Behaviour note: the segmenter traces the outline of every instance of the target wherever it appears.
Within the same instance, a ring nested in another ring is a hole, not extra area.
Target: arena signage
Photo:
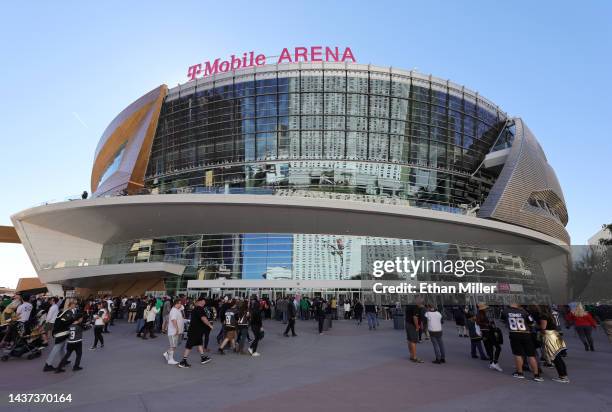
[[[338,47],[318,46],[307,47],[283,48],[275,63],[279,64],[286,63],[311,62],[357,62],[350,47],[340,48]],[[266,65],[267,57],[263,54],[257,54],[253,51],[245,52],[240,56],[232,55],[226,60],[217,59],[196,64],[189,67],[187,75],[190,81],[220,73],[237,70],[243,68]]]

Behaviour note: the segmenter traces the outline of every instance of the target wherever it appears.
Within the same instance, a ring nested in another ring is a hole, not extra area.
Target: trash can
[[[323,330],[326,331],[327,331],[332,328],[332,314],[326,314],[323,326]]]
[[[399,309],[395,309],[393,313],[393,321],[394,329],[398,330],[402,330],[405,329],[405,324],[404,313]]]

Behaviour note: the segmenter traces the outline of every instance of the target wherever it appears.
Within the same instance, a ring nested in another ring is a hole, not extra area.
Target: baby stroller
[[[43,345],[42,335],[44,332],[43,324],[38,324],[30,331],[28,331],[28,327],[23,323],[13,321],[9,326],[9,333],[14,333],[14,338],[4,350],[0,360],[6,361],[11,357],[19,358],[25,355],[28,360],[34,359],[40,357],[42,353]]]

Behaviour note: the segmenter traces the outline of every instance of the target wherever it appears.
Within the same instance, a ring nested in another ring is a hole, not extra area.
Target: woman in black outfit
[[[567,374],[567,368],[562,356],[562,353],[566,348],[565,342],[560,334],[557,330],[557,325],[548,306],[542,305],[540,308],[540,316],[539,323],[542,340],[542,353],[547,362],[553,363],[558,373],[558,377],[552,380],[561,383],[569,383],[570,381]]]
[[[253,296],[251,300],[250,317],[250,325],[254,335],[254,339],[250,346],[248,350],[252,356],[259,356],[261,355],[257,352],[258,344],[263,335],[263,331],[262,312],[260,307],[260,303],[256,297],[257,296]]]

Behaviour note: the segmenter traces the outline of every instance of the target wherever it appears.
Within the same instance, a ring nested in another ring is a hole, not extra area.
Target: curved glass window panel
[[[389,137],[387,134],[373,133],[369,133],[369,159],[382,161],[387,160],[388,156],[389,145]]]
[[[391,91],[391,96],[407,99],[410,97],[410,79],[407,79],[396,76],[393,76],[392,80]]]
[[[322,130],[323,128],[323,116],[302,116],[301,121],[301,126],[302,130]]]
[[[303,72],[300,80],[301,82],[301,92],[323,92],[323,79],[322,72],[312,71]]]
[[[350,93],[368,94],[368,80],[365,76],[363,77],[349,77],[347,80],[347,92]]]
[[[390,91],[390,83],[388,79],[388,75],[384,75],[372,74],[370,81],[370,88],[369,93],[375,95],[389,95]]]
[[[360,159],[367,160],[367,140],[368,134],[365,132],[352,132],[350,131],[346,133],[347,137],[346,142],[347,146],[346,150],[347,154],[347,159],[354,159],[352,160]]]
[[[326,131],[324,134],[324,157],[334,159],[343,159],[345,156],[345,131]]]
[[[301,157],[308,159],[318,159],[322,157],[322,132],[316,131],[303,131],[301,135],[301,142],[302,146],[301,151]]]
[[[302,114],[323,114],[323,93],[303,93],[301,96],[301,110]]]
[[[357,117],[351,116],[346,118],[346,125],[347,131],[367,131],[368,127],[368,118],[366,117]]]
[[[369,115],[372,117],[385,118],[389,118],[389,98],[384,96],[371,96],[370,99]]]
[[[391,98],[391,119],[397,119],[405,121],[409,119],[409,100],[403,99]]]
[[[325,93],[324,98],[324,113],[332,115],[344,115],[345,111],[346,95],[342,93]]]
[[[346,92],[346,76],[342,75],[335,76],[326,74],[324,79],[325,85],[325,92]]]
[[[346,128],[346,118],[343,116],[325,116],[324,121],[326,131],[327,130],[339,130],[344,131]]]
[[[370,196],[406,202],[412,206],[453,208],[459,204],[481,198],[495,181],[495,176],[489,177],[486,186],[470,177],[500,133],[505,116],[489,103],[468,92],[424,79],[417,75],[413,77],[391,74],[374,71],[304,69],[277,73],[258,73],[256,82],[253,75],[200,84],[196,92],[164,102],[151,153],[145,184],[161,193],[176,190],[245,192],[244,162],[268,164],[281,160],[296,162],[302,159],[311,159],[335,170],[338,165],[361,161],[358,173],[343,171],[342,186],[328,175],[322,181],[335,183],[320,184],[317,179],[300,184],[300,196],[314,196],[332,189],[333,193],[344,191],[365,201]],[[448,170],[450,177],[443,181],[453,189],[451,197],[435,192],[430,196],[416,198],[417,189],[411,179],[414,171],[421,168]],[[391,168],[398,166],[406,180],[391,184],[388,178],[367,172],[366,164],[375,165],[381,163]],[[294,190],[288,181],[257,186],[257,190]],[[297,174],[289,172],[288,180],[299,181]],[[215,169],[219,164],[224,164],[225,172]],[[502,144],[509,145],[512,139],[501,139]],[[392,188],[398,183],[402,190]]]
[[[347,106],[346,111],[347,115],[358,116],[368,116],[368,96],[360,94],[347,94],[346,98],[346,102]]]
[[[101,176],[97,186],[99,186],[109,177],[118,170],[120,164],[124,154],[125,150],[126,143],[123,143],[117,151],[113,158],[113,160],[109,163],[104,172]]]

